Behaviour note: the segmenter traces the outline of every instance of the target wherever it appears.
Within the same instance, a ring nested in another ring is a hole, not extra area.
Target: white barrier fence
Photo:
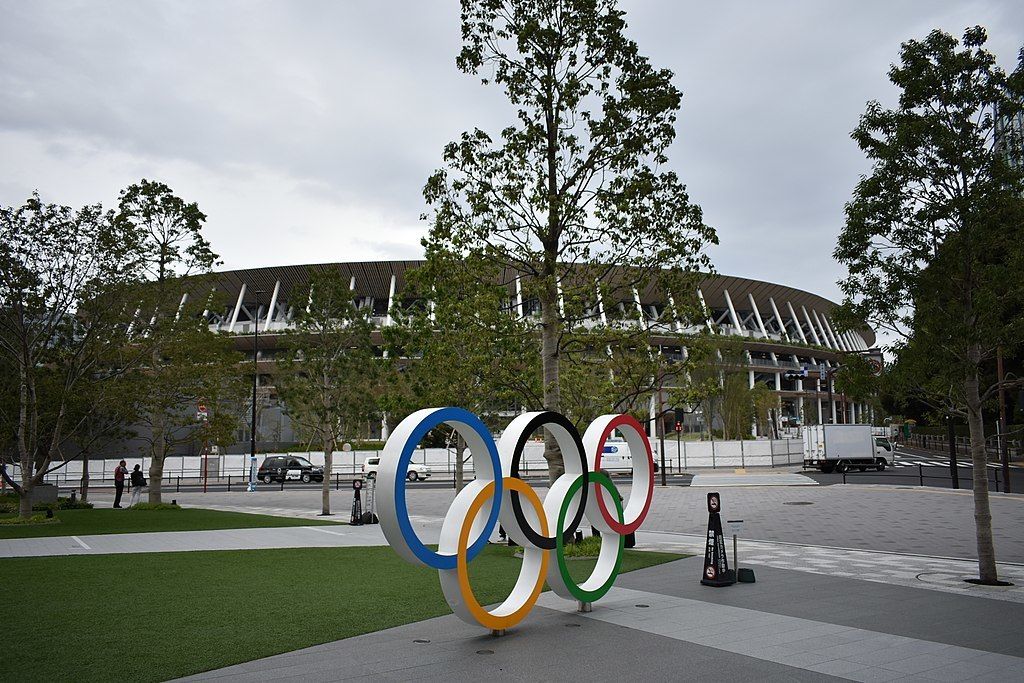
[[[677,441],[669,436],[665,441],[664,463],[670,472],[683,472],[692,468],[772,467],[803,464],[803,445],[800,439],[725,441]],[[209,456],[207,475],[212,480],[231,477],[236,481],[248,477],[249,457],[246,453]],[[411,461],[429,466],[434,477],[451,478],[454,474],[456,457],[454,449],[429,448],[415,450]],[[164,479],[201,479],[203,474],[203,456],[170,456],[164,462]],[[363,463],[367,458],[379,456],[381,451],[338,451],[333,454],[332,476],[353,476],[361,473]],[[534,474],[548,471],[541,442],[531,442],[526,445],[520,469],[521,474]],[[82,461],[71,461],[45,478],[48,482],[59,485],[74,485],[79,483],[82,475]],[[95,485],[112,482],[118,459],[89,461],[90,482]],[[267,457],[275,455],[289,455],[306,459],[316,466],[324,466],[324,453],[319,451],[283,453],[257,453],[257,465]],[[138,464],[148,479],[150,461],[149,457],[125,457],[129,472]],[[629,467],[629,461],[607,457],[607,468],[613,471]],[[652,446],[656,463],[661,464],[660,442],[654,439]],[[7,469],[16,481],[20,475],[16,465]],[[465,462],[465,472],[473,473],[472,457]],[[621,450],[626,444],[615,442]]]

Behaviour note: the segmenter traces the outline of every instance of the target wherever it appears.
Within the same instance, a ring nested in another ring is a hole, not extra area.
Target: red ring
[[[649,484],[643,508],[637,519],[629,523],[620,523],[615,517],[611,515],[603,499],[602,491],[597,490],[593,492],[603,518],[612,530],[616,533],[622,535],[633,533],[640,527],[649,511],[653,499],[654,483],[654,465],[652,449],[648,438],[639,422],[629,414],[621,414],[610,421],[598,442],[597,451],[595,458],[594,471],[600,471],[600,465],[605,443],[609,435],[617,428],[624,425],[633,429],[640,437],[645,447],[646,451],[649,479]],[[631,483],[630,498],[635,494]],[[633,460],[635,468],[635,458]]]

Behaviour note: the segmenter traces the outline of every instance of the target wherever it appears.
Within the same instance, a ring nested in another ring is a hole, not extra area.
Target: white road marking
[[[77,536],[71,536],[70,538],[74,540],[82,548],[87,550],[91,550],[91,547],[84,542]]]
[[[346,534],[345,532],[341,532],[328,530],[320,527],[313,527],[301,527],[304,529],[310,530],[332,535],[341,536],[345,536]]]

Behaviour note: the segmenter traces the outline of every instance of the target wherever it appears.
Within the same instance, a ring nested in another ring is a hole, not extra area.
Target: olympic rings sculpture
[[[530,412],[513,419],[496,445],[485,425],[473,414],[461,408],[445,407],[419,410],[402,421],[387,440],[378,468],[376,493],[379,522],[390,545],[407,561],[438,570],[443,592],[454,613],[465,621],[496,631],[512,627],[524,618],[536,602],[546,580],[554,592],[565,599],[591,603],[606,595],[619,572],[625,535],[636,532],[650,510],[654,486],[654,464],[651,447],[640,423],[626,414],[605,415],[595,420],[582,437],[566,417],[553,411]],[[476,478],[458,493],[444,519],[437,552],[420,541],[411,522],[405,494],[406,476],[413,452],[425,434],[443,423],[460,433],[473,455]],[[468,565],[484,549],[499,522],[512,540],[523,547],[523,561],[517,582],[506,600],[489,612],[477,602],[469,582]],[[553,436],[563,455],[566,471],[554,482],[543,501],[520,476],[520,464],[528,438],[541,426]],[[602,545],[591,577],[579,584],[571,577],[564,556],[564,546],[585,519],[602,533]],[[605,440],[617,429],[624,435],[634,461],[632,488],[624,505],[611,478],[600,469]]]

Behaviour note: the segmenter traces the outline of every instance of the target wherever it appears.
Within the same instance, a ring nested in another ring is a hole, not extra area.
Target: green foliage
[[[495,354],[527,369],[521,384],[506,388],[527,399],[520,404],[587,416],[613,400],[627,406],[651,360],[646,355],[647,323],[637,312],[636,297],[650,290],[675,293],[676,316],[685,321],[694,310],[691,296],[696,270],[711,268],[702,248],[718,240],[674,171],[664,171],[667,150],[675,136],[675,121],[681,97],[668,70],[654,68],[625,35],[624,15],[612,0],[572,0],[521,2],[463,0],[462,9],[463,48],[457,60],[458,68],[501,86],[517,120],[496,138],[477,128],[444,148],[444,167],[429,177],[423,193],[430,208],[430,232],[424,241],[428,262],[444,263],[444,274],[466,281],[485,263],[491,272],[486,281],[504,290],[489,294],[508,302],[499,308],[514,319],[511,331],[499,324],[488,332],[488,339],[504,339],[510,347]],[[610,373],[608,358],[623,366]],[[549,455],[555,473],[561,461]],[[539,329],[539,340],[527,332]]]
[[[60,520],[56,517],[49,517],[41,514],[39,515],[33,515],[29,517],[14,517],[0,518],[0,525],[7,527],[44,525],[55,524],[59,524]]]
[[[297,431],[329,453],[337,450],[343,442],[358,440],[368,422],[379,421],[387,361],[376,356],[372,336],[374,330],[368,309],[357,307],[349,282],[337,271],[312,273],[305,293],[297,292],[296,300],[309,300],[308,310],[298,312],[295,331],[286,335],[284,344],[289,354],[278,363],[277,388]]]
[[[601,536],[585,536],[582,541],[574,543],[569,543],[564,546],[564,555],[571,558],[588,557],[595,557],[599,554],[602,542]]]
[[[871,173],[860,180],[846,209],[846,222],[834,254],[850,273],[840,284],[845,296],[840,326],[850,327],[864,319],[896,336],[897,366],[904,386],[943,413],[965,415],[970,426],[973,464],[978,471],[986,467],[982,405],[998,391],[997,382],[982,388],[983,371],[1000,346],[1012,351],[1024,338],[1024,279],[1024,165],[1010,156],[1021,149],[1021,140],[996,136],[1000,118],[1018,114],[1024,101],[1024,50],[1016,70],[1007,77],[984,46],[988,38],[983,27],[966,29],[962,42],[939,30],[932,31],[923,41],[910,40],[901,45],[900,62],[889,71],[890,80],[901,90],[898,108],[888,110],[872,101],[852,136],[872,163]],[[997,576],[986,479],[974,478],[974,490],[980,578],[992,583]]]
[[[154,511],[152,510],[179,511],[183,509],[177,504],[140,502],[128,508],[137,511]]]

